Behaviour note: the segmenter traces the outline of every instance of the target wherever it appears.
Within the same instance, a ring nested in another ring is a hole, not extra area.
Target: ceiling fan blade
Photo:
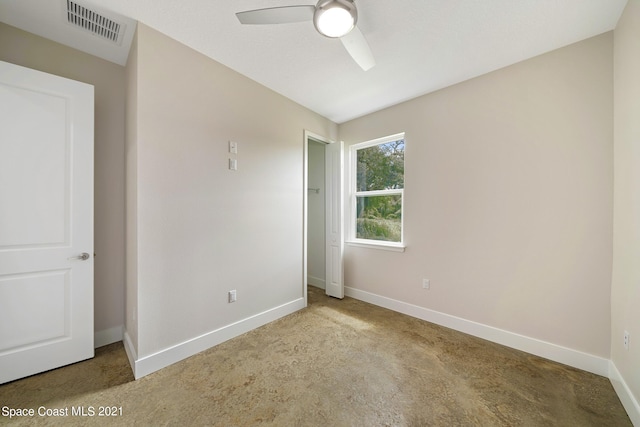
[[[253,24],[257,25],[270,24],[278,24],[311,21],[315,10],[315,6],[309,5],[301,5],[299,6],[293,6],[277,7],[253,10],[235,13],[237,17],[242,24]]]
[[[365,71],[367,71],[375,65],[375,60],[368,43],[360,30],[356,26],[347,34],[340,38],[345,48],[357,64]]]

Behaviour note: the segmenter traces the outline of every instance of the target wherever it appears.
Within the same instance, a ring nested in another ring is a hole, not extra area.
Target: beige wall
[[[111,335],[119,341],[124,320],[124,128],[125,76],[123,67],[34,35],[4,24],[0,22],[0,60],[91,84],[95,86],[95,251],[97,255],[95,262],[95,329],[98,333],[115,329]]]
[[[608,33],[552,52],[340,125],[339,134],[347,145],[406,131],[406,163],[404,219],[407,250],[402,253],[346,246],[345,286],[376,294],[608,359],[610,348],[610,294],[612,251],[612,116],[612,33]],[[422,289],[422,278],[431,278],[431,291]]]
[[[614,170],[614,244],[613,249],[611,359],[635,398],[635,422],[640,421],[640,409],[637,404],[640,399],[640,57],[638,48],[640,39],[640,1],[630,1],[617,25],[614,35]],[[630,343],[628,352],[623,348],[623,334],[626,329],[630,334]]]
[[[303,297],[302,271],[303,205],[303,177],[304,129],[331,138],[336,138],[337,125],[140,23],[137,34],[136,94],[137,118],[136,141],[128,144],[130,149],[136,144],[137,161],[127,179],[136,189],[137,216],[128,218],[130,238],[137,242],[137,354],[141,358]],[[238,171],[228,171],[228,140],[238,142]],[[233,304],[227,304],[227,291],[237,289],[238,301]]]

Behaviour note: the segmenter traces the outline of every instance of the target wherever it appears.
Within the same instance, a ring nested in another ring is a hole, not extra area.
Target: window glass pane
[[[401,217],[402,195],[390,195],[388,196],[358,196],[356,199],[357,208],[356,229],[356,238],[362,239],[377,240],[395,242],[401,242]]]
[[[404,153],[405,141],[399,140],[357,150],[357,164],[356,191],[369,191],[391,189],[400,189],[404,188]]]

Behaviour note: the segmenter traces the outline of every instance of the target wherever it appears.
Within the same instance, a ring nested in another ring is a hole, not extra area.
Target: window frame
[[[362,149],[400,140],[404,140],[406,146],[405,132],[399,133],[351,145],[350,150],[349,192],[348,190],[350,211],[348,239],[346,243],[351,246],[372,248],[403,252],[405,248],[404,231],[404,184],[402,189],[396,189],[365,191],[357,191],[357,152]],[[399,195],[401,200],[400,237],[400,242],[393,242],[380,240],[366,239],[356,237],[357,233],[357,197],[393,196],[393,195]]]

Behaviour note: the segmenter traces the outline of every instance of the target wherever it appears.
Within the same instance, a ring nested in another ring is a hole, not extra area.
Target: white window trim
[[[349,229],[347,241],[345,243],[350,246],[386,250],[398,252],[404,252],[406,247],[404,241],[404,189],[395,189],[371,191],[354,191],[357,187],[357,150],[403,139],[406,143],[405,133],[404,132],[352,145],[350,147],[349,196],[350,199],[349,204],[350,208]],[[361,239],[356,237],[356,201],[358,196],[366,196],[397,195],[401,195],[401,242],[392,242],[379,240]]]
[[[354,247],[366,248],[396,252],[404,252],[406,248],[405,245],[394,242],[377,241],[371,240],[356,239],[354,240],[345,242],[347,246]]]

